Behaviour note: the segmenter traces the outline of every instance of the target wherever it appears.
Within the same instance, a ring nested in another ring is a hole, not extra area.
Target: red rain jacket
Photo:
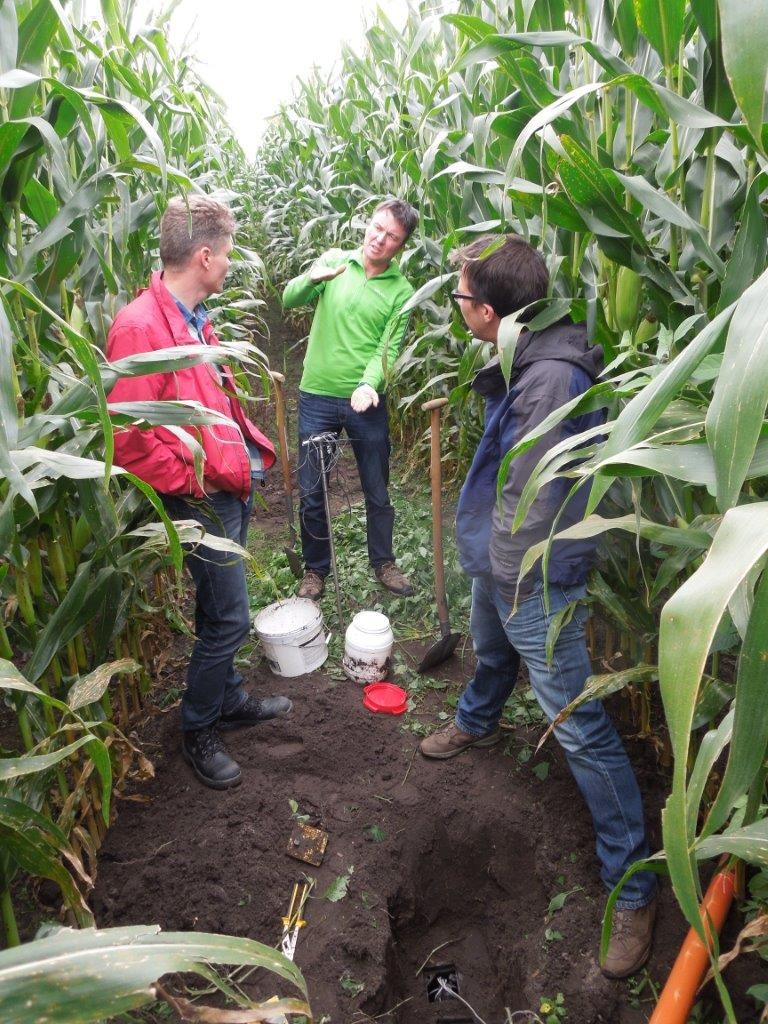
[[[119,379],[109,395],[111,402],[156,401],[164,400],[195,401],[234,420],[238,426],[221,424],[184,427],[201,443],[205,453],[204,478],[212,487],[233,493],[246,501],[251,489],[251,462],[244,438],[256,445],[262,456],[264,470],[275,463],[275,447],[246,416],[235,394],[234,380],[228,367],[221,365],[224,387],[219,382],[216,369],[209,364],[200,364],[186,369]],[[192,451],[170,430],[159,426],[146,429],[131,426],[115,430],[115,463],[150,484],[160,493],[204,497],[195,474]],[[107,357],[111,362],[137,353],[194,343],[184,318],[163,282],[161,272],[154,272],[147,288],[117,314],[108,335]],[[206,323],[204,333],[207,344],[219,344],[211,325]]]

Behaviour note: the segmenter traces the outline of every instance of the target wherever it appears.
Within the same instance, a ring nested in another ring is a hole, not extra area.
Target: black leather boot
[[[291,710],[293,705],[291,700],[283,696],[259,698],[249,693],[239,708],[229,714],[222,714],[217,725],[222,730],[227,730],[255,725],[276,718],[285,717]]]
[[[185,731],[183,735],[182,751],[185,759],[190,765],[200,781],[211,788],[224,789],[239,785],[241,781],[241,769],[235,760],[230,756],[219,735],[214,724],[198,730]]]

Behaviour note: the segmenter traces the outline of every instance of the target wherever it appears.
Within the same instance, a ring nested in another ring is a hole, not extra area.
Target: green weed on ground
[[[452,720],[465,678],[458,681],[438,669],[425,676],[416,671],[418,660],[408,646],[410,640],[428,645],[440,636],[434,589],[434,567],[431,508],[428,495],[403,491],[395,485],[392,498],[395,509],[395,547],[399,566],[412,580],[417,590],[412,598],[399,598],[383,590],[374,576],[367,555],[364,503],[355,502],[335,516],[332,522],[343,620],[339,624],[332,578],[327,581],[326,592],[320,602],[324,620],[331,633],[329,657],[322,670],[333,679],[345,679],[341,666],[345,631],[354,615],[362,609],[379,611],[388,616],[397,642],[394,650],[392,677],[409,692],[409,712],[417,712],[429,694],[443,694],[443,707],[428,721],[410,713],[404,721],[406,729],[421,736]],[[249,532],[248,546],[256,561],[248,570],[248,586],[253,616],[271,603],[294,595],[298,583],[291,573],[283,547],[290,541],[287,528],[277,536],[268,536],[255,520]],[[470,581],[461,570],[451,525],[443,533],[446,587],[451,629],[463,635],[457,651],[458,656],[472,648],[469,633]],[[529,687],[522,680],[505,706],[503,720],[510,725],[543,728],[545,720]],[[509,751],[521,764],[529,760],[534,748],[524,743],[524,749]],[[252,658],[256,644],[252,643],[241,651],[241,658]],[[545,759],[536,766],[541,778],[549,766]]]
[[[385,591],[375,578],[367,554],[364,504],[354,503],[333,517],[332,526],[338,573],[343,621],[339,624],[332,579],[329,575],[325,594],[320,603],[325,621],[340,637],[355,614],[362,609],[384,612],[390,621],[398,641],[425,640],[437,635],[437,613],[434,595],[434,561],[432,547],[431,509],[426,495],[401,493],[392,496],[395,513],[395,546],[399,568],[413,580],[417,593],[411,598],[400,598]],[[267,537],[257,523],[250,528],[248,544],[257,564],[248,573],[249,593],[254,614],[271,602],[292,596],[298,583],[290,572],[283,547],[288,541],[288,528],[278,537]],[[452,529],[444,531],[446,589],[452,630],[467,634],[471,584],[460,569]]]

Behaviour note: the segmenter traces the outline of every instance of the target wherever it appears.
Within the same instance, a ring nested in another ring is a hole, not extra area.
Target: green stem
[[[4,889],[0,895],[0,912],[2,916],[6,937],[6,945],[10,948],[21,944],[19,933],[10,893],[9,889]]]
[[[613,96],[609,90],[605,90],[603,94],[603,101],[602,105],[603,113],[603,129],[605,136],[605,147],[610,160],[613,161],[613,147],[615,131],[615,125],[613,117]]]
[[[0,657],[9,660],[13,660],[13,651],[4,622],[0,618]]]

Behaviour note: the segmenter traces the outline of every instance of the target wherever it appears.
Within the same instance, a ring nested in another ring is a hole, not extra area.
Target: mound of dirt
[[[446,762],[427,762],[417,751],[417,739],[404,728],[405,718],[373,714],[363,707],[360,687],[320,672],[294,679],[279,679],[257,663],[247,684],[257,693],[285,692],[295,701],[291,718],[228,734],[227,743],[243,769],[243,785],[223,794],[199,786],[179,754],[178,709],[152,717],[144,733],[144,748],[155,764],[157,777],[139,790],[140,801],[124,800],[102,850],[94,905],[99,926],[158,921],[165,930],[189,929],[237,934],[277,946],[294,883],[314,879],[295,958],[306,977],[315,1015],[337,1024],[382,1015],[402,1023],[473,1020],[460,1001],[430,998],[442,993],[439,977],[462,996],[488,1024],[503,1024],[506,1010],[538,1010],[541,998],[563,992],[570,1022],[640,1022],[648,1012],[631,1006],[627,985],[605,981],[596,960],[603,900],[588,814],[558,750],[550,750],[550,774],[543,781],[510,754],[538,737],[521,729],[492,750],[474,750]],[[286,854],[296,813],[329,834],[323,865],[313,869]],[[664,894],[651,973],[663,976],[685,931],[669,894]],[[245,987],[254,994],[267,997],[279,984],[266,972]],[[447,667],[460,680],[471,667],[456,658]],[[344,888],[347,894],[333,903],[323,894]],[[560,910],[550,909],[551,900],[569,892]]]

